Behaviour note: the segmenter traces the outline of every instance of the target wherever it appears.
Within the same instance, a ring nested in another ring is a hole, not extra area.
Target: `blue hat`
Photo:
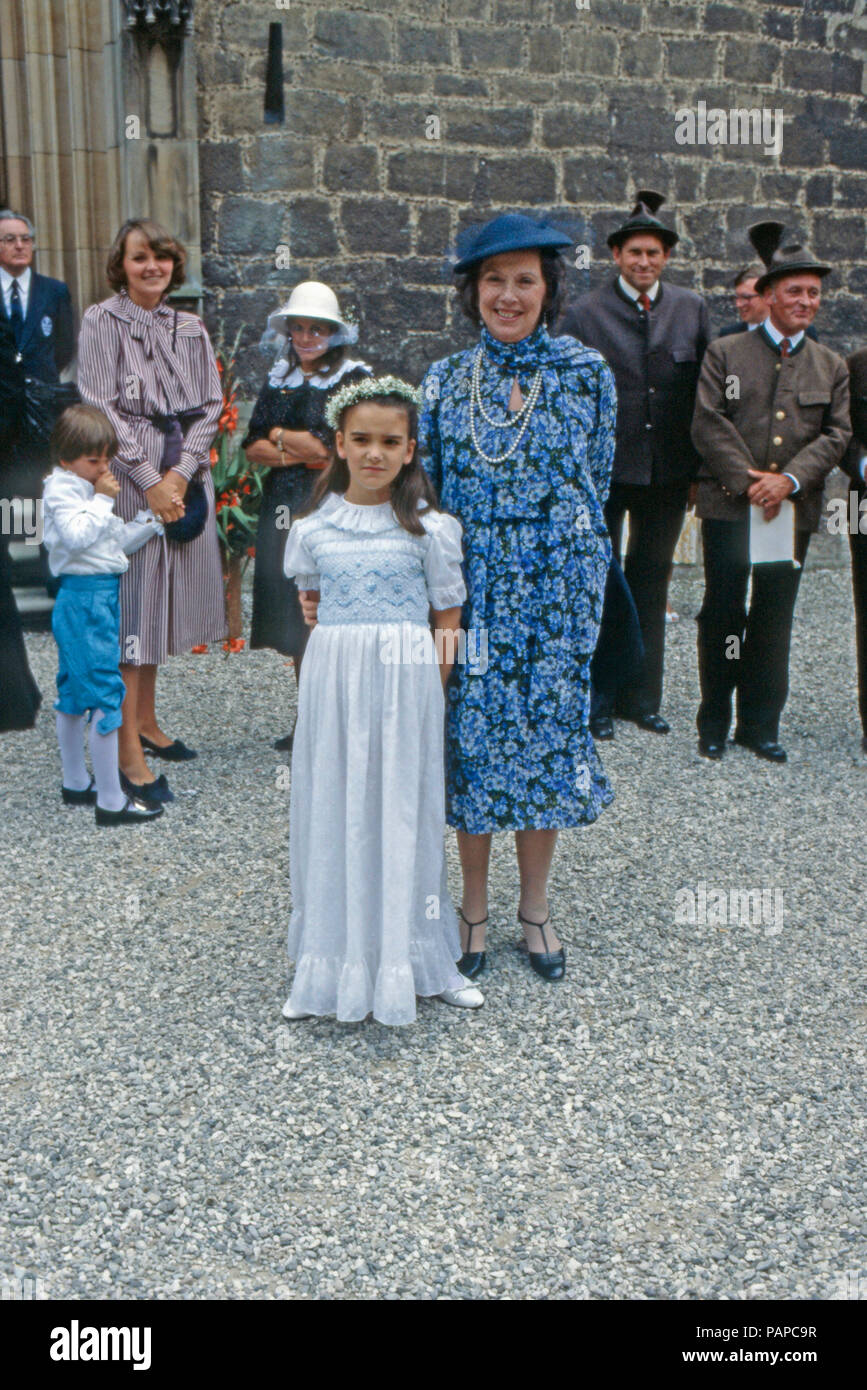
[[[204,530],[208,514],[208,501],[204,485],[199,479],[194,478],[188,486],[184,499],[185,510],[183,516],[175,521],[163,524],[166,538],[177,543],[184,543],[197,538]]]
[[[537,221],[523,214],[504,214],[480,227],[467,228],[458,240],[463,242],[461,259],[457,261],[453,267],[454,272],[461,273],[487,258],[505,252],[529,249],[553,248],[571,246],[573,239],[541,219]]]

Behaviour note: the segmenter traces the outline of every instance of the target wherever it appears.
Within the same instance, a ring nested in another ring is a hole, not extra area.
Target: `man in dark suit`
[[[763,322],[767,315],[767,307],[763,298],[755,289],[756,282],[762,273],[762,267],[752,264],[741,267],[737,273],[733,282],[734,301],[739,317],[739,322],[727,325],[720,332],[719,337],[726,336],[743,331],[753,331]]]
[[[859,710],[862,728],[862,749],[867,754],[867,482],[864,477],[867,472],[867,347],[848,357],[850,377],[850,415],[853,438],[840,465],[854,483],[854,499],[850,496],[848,510],[848,525],[852,570],[852,580],[856,622],[856,643],[858,674]]]
[[[769,309],[767,320],[753,333],[739,333],[715,340],[709,347],[701,370],[692,436],[703,459],[698,481],[697,515],[701,517],[706,591],[698,621],[698,648],[701,701],[697,717],[700,754],[715,760],[722,758],[731,718],[732,693],[737,690],[736,741],[770,762],[783,763],[787,755],[778,742],[779,720],[787,697],[790,637],[795,603],[810,536],[820,521],[825,476],[840,462],[850,438],[848,371],[843,358],[805,336],[820,303],[822,280],[831,271],[799,243],[782,244],[783,224],[768,221],[750,228],[750,238],[767,268],[756,284]],[[751,530],[775,519],[791,497],[793,534],[784,537],[792,557],[751,564]],[[745,596],[752,576],[749,613]]]
[[[4,495],[38,496],[42,472],[48,461],[48,441],[24,440],[21,406],[25,376],[56,386],[62,371],[71,363],[75,349],[75,319],[69,291],[64,283],[33,271],[34,229],[28,219],[7,208],[0,211],[0,309],[14,346],[11,368],[13,390],[0,397],[0,409],[5,413],[2,432],[7,441],[0,464],[0,488]]]
[[[618,273],[607,285],[582,297],[564,317],[562,329],[601,352],[615,373],[618,399],[615,458],[606,516],[615,553],[619,553],[624,516],[629,514],[629,539],[624,571],[637,608],[645,650],[643,672],[625,688],[593,686],[591,728],[596,738],[612,738],[614,712],[647,730],[666,734],[670,728],[659,712],[662,697],[666,603],[675,547],[683,524],[690,482],[699,464],[689,435],[699,368],[709,336],[708,311],[700,296],[687,289],[662,283],[661,275],[679,236],[654,216],[665,198],[649,190],[641,190],[631,215],[607,238]],[[617,671],[617,659],[596,662],[596,670]],[[603,629],[617,642],[617,629],[603,623]]]

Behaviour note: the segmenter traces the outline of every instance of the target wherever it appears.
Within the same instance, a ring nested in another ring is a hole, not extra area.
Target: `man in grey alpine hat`
[[[821,301],[822,280],[832,271],[795,240],[783,245],[784,224],[770,220],[750,227],[749,235],[766,268],[755,284],[768,306],[768,318],[755,330],[717,339],[708,349],[701,372],[691,437],[702,457],[696,513],[701,517],[706,590],[698,621],[698,647],[701,702],[697,717],[700,754],[715,760],[722,758],[732,715],[732,694],[738,692],[734,740],[769,762],[785,763],[786,753],[778,741],[779,721],[787,696],[790,639],[795,602],[809,540],[820,519],[825,477],[841,461],[850,438],[848,367],[841,357],[806,335]],[[751,530],[775,519],[790,498],[793,505],[793,530],[786,539],[791,556],[752,563]],[[745,603],[752,578],[749,612]]]

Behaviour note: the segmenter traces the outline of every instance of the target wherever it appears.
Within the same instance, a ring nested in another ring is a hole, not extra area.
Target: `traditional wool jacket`
[[[696,473],[699,461],[689,436],[700,364],[709,339],[708,311],[702,298],[691,290],[660,282],[655,300],[645,313],[621,291],[616,280],[582,297],[564,316],[562,330],[601,352],[615,375],[617,394],[616,448],[611,479],[616,483],[670,485],[688,482]]]
[[[799,483],[794,497],[797,530],[815,531],[821,514],[824,480],[833,467],[841,462],[850,437],[848,369],[844,360],[827,347],[804,337],[789,357],[782,357],[778,348],[761,327],[752,333],[736,334],[714,341],[707,350],[700,377],[691,437],[703,459],[699,477],[697,513],[700,518],[738,520],[748,515],[749,468],[790,474]]]

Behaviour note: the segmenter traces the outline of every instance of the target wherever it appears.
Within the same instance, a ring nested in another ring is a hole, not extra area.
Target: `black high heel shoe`
[[[485,967],[486,963],[486,955],[485,951],[473,952],[469,949],[472,941],[472,932],[477,927],[484,926],[489,920],[488,916],[475,923],[470,923],[460,908],[458,908],[459,915],[464,923],[469,929],[467,940],[467,949],[463,953],[458,963],[458,969],[464,977],[471,980],[478,976]]]
[[[527,958],[533,970],[549,983],[561,980],[565,974],[565,951],[562,947],[556,951],[531,952],[525,940],[518,944],[518,948]],[[523,926],[528,925],[539,928],[542,934],[543,945],[547,948],[544,928],[550,920],[550,911],[542,923],[536,923],[523,918],[519,909],[517,915],[519,923]]]

